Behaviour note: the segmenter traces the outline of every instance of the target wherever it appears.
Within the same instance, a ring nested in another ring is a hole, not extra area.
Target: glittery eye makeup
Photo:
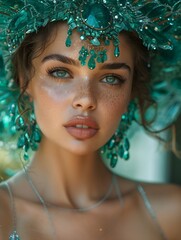
[[[58,81],[64,80],[72,78],[72,75],[68,69],[60,67],[51,67],[46,70],[48,76],[49,76],[55,80]]]
[[[125,76],[116,74],[108,74],[104,76],[101,80],[102,83],[105,83],[111,86],[123,85],[126,81],[127,80]]]

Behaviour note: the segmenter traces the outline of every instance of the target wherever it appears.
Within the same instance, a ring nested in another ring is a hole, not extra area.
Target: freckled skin
[[[82,45],[82,41],[79,39],[79,35],[75,32],[72,37],[72,41],[76,43],[76,47],[72,46],[68,48],[64,44],[66,37],[67,26],[62,24],[58,31],[55,40],[48,46],[42,54],[33,61],[35,69],[35,74],[29,85],[28,91],[34,101],[35,112],[38,123],[46,139],[58,145],[59,146],[79,154],[86,154],[86,151],[95,151],[106,143],[108,140],[114,133],[119,123],[121,116],[126,110],[131,97],[131,91],[134,65],[133,60],[133,53],[131,48],[124,38],[124,36],[120,36],[121,46],[121,57],[115,58],[113,54],[113,46],[111,45],[107,47],[108,57],[108,63],[117,62],[123,62],[129,65],[132,70],[131,74],[126,69],[106,70],[102,70],[101,67],[102,64],[98,64],[94,70],[90,70],[87,66],[75,66],[59,62],[56,60],[49,60],[43,64],[41,59],[50,54],[61,54],[78,61],[79,51]],[[73,116],[81,114],[93,117],[100,127],[99,131],[93,138],[82,141],[72,138],[66,131],[63,125],[73,117]],[[71,78],[59,81],[54,79],[48,75],[47,70],[52,67],[62,67],[71,72]],[[101,81],[109,74],[114,74],[122,76],[127,79],[123,84],[112,86]]]

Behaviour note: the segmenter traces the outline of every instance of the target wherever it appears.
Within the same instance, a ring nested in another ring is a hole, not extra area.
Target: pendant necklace
[[[52,217],[49,211],[48,206],[48,205],[44,199],[39,192],[37,188],[33,182],[26,168],[23,163],[23,169],[24,167],[25,174],[27,181],[31,188],[34,193],[42,205],[44,210],[46,214],[51,228],[53,239],[58,239],[56,232],[55,227],[53,223]],[[115,176],[116,175],[112,174],[112,177],[110,185],[105,195],[98,201],[94,204],[90,206],[82,208],[67,208],[59,207],[60,210],[74,211],[77,212],[86,212],[91,210],[95,208],[97,208],[107,200],[111,193],[112,192],[115,180]]]

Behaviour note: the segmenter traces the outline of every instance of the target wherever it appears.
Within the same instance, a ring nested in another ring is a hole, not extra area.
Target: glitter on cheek
[[[60,101],[71,92],[67,84],[63,83],[57,82],[46,77],[40,76],[39,79],[39,85],[40,89],[44,92],[51,98],[55,101],[58,102]]]

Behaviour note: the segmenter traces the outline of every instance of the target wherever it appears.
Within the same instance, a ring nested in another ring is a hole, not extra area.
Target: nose
[[[80,109],[82,111],[91,111],[95,109],[97,105],[96,93],[96,89],[95,89],[88,84],[84,83],[83,86],[79,86],[78,89],[76,89],[72,104],[75,109]]]

